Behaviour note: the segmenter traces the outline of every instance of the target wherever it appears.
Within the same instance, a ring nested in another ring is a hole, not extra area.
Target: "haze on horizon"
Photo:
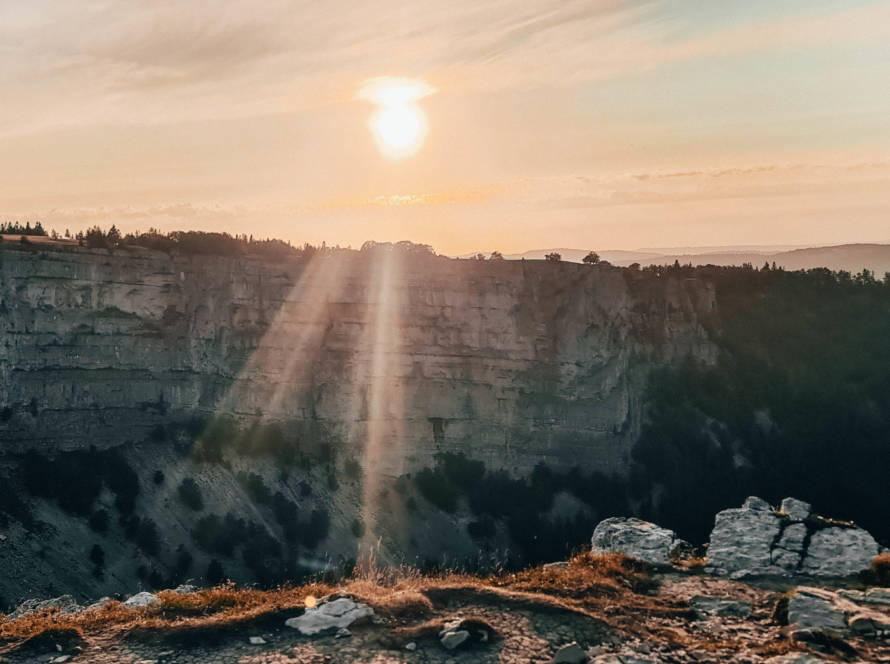
[[[678,2],[535,0],[298,3],[284,0],[223,0],[211,3],[34,0],[28,3],[0,0],[0,220],[37,219],[59,230],[116,224],[123,229],[202,229],[356,246],[368,239],[423,241],[450,255],[496,248],[506,253],[555,246],[627,249],[658,246],[816,244],[890,241],[890,3],[879,1],[830,2],[823,0]],[[375,125],[412,144],[394,157],[381,147],[365,90],[370,80],[388,76],[413,79],[422,91],[409,100],[423,115],[392,113]],[[392,125],[408,117],[421,143]]]

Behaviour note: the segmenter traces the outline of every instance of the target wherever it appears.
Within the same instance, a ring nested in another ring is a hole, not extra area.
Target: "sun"
[[[369,128],[381,154],[395,160],[407,158],[417,153],[423,145],[429,130],[427,116],[417,103],[419,99],[434,93],[436,89],[424,81],[415,79],[380,77],[365,82],[358,94],[358,98],[373,102],[378,107],[369,119]]]

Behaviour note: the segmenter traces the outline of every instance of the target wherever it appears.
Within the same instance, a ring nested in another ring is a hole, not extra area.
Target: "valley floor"
[[[186,594],[163,591],[158,605],[130,610],[116,602],[68,616],[50,611],[0,623],[0,661],[19,664],[57,662],[108,664],[115,663],[261,664],[343,662],[422,662],[452,664],[475,662],[588,662],[603,664],[638,664],[664,662],[812,663],[822,661],[890,662],[890,641],[885,633],[843,638],[793,633],[782,610],[784,593],[793,586],[750,584],[704,575],[699,570],[650,571],[622,556],[581,556],[569,562],[485,579],[456,575],[432,577],[409,573],[385,578],[370,574],[333,585],[320,584],[266,592],[223,587]],[[371,620],[350,626],[348,635],[304,636],[284,623],[321,597],[340,594],[374,607]],[[443,628],[466,630],[471,636],[458,649],[448,650],[439,637]],[[879,606],[878,613],[890,620],[890,606]],[[574,642],[581,647],[573,652],[559,650]]]

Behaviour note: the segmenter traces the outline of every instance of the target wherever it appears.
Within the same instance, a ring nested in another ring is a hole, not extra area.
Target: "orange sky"
[[[61,230],[116,223],[120,228],[207,229],[357,246],[367,239],[425,241],[444,253],[564,246],[604,248],[740,244],[815,244],[890,240],[890,8],[886,2],[804,0],[733,2],[506,1],[296,3],[283,0],[200,3],[37,0],[27,3],[0,2],[0,219],[38,219]],[[358,94],[366,80],[379,76],[404,76],[424,80],[435,92],[415,101],[428,120],[428,136],[415,155],[395,160],[382,155],[367,124],[374,107]]]

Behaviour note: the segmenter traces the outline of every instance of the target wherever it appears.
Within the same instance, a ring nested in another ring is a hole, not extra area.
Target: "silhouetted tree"
[[[545,256],[545,259],[550,262],[557,262],[561,261],[561,254],[560,254],[556,252],[551,252]]]
[[[595,251],[591,251],[582,259],[585,264],[596,264],[600,262],[600,257]]]

